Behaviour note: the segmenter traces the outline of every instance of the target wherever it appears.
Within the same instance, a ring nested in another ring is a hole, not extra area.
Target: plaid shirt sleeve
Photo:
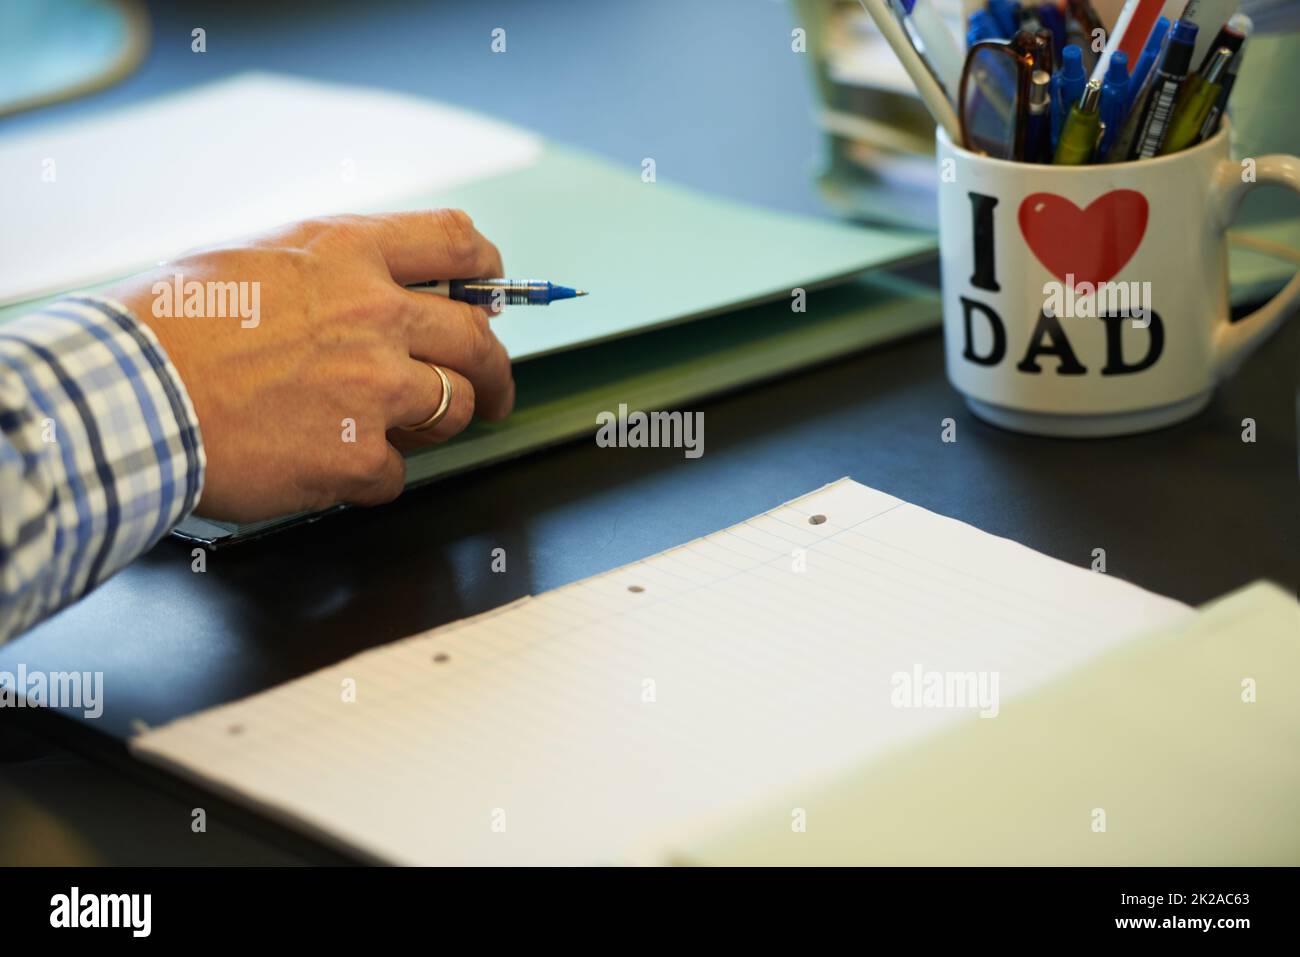
[[[202,490],[205,462],[196,415],[179,377],[152,331],[114,301],[79,295],[54,302],[39,311],[0,326],[0,642],[16,635],[89,591],[149,547],[192,511]]]

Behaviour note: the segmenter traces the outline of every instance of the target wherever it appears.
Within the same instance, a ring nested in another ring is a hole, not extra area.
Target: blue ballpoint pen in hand
[[[585,296],[588,292],[558,285],[544,280],[521,280],[498,278],[451,280],[431,280],[425,283],[410,285],[405,288],[413,291],[440,295],[454,300],[495,310],[508,305],[547,305],[555,301]]]

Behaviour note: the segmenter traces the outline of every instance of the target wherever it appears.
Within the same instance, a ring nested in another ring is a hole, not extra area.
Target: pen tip
[[[580,297],[588,295],[588,292],[584,290],[575,290],[575,296]]]

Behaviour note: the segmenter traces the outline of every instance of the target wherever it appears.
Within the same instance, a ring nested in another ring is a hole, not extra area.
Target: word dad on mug
[[[1014,367],[1020,372],[1035,375],[1045,372],[1041,357],[1054,357],[1056,375],[1084,375],[1101,358],[1100,376],[1130,375],[1148,369],[1158,361],[1164,349],[1164,323],[1148,302],[1135,312],[1126,295],[1117,307],[1117,297],[1098,297],[1095,318],[1106,324],[1105,356],[1083,363],[1062,325],[1050,294],[1032,330]],[[997,366],[1008,356],[1007,326],[993,306],[973,296],[961,296],[964,336],[962,358],[979,366]],[[998,198],[976,192],[969,192],[972,214],[973,270],[969,283],[976,289],[996,294],[1002,290],[997,280],[994,219]],[[1125,320],[1139,314],[1144,322],[1134,322],[1134,328],[1147,332],[1146,352],[1140,356],[1124,356],[1122,326]],[[1087,293],[1096,294],[1103,283],[1074,284],[1074,274],[1066,273],[1074,297]],[[1021,229],[1041,262],[1044,257],[1027,228],[1023,211],[1036,197],[1030,196],[1022,203]],[[975,322],[983,323],[989,333],[987,349],[977,350],[975,342]],[[1075,310],[1078,314],[1092,318],[1093,310]],[[1071,241],[1082,244],[1090,240],[1076,235]]]

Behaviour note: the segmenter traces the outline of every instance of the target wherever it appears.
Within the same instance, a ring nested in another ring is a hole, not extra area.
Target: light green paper
[[[934,237],[918,232],[872,230],[747,206],[673,185],[670,170],[657,171],[665,180],[644,182],[639,161],[622,166],[548,143],[537,165],[495,179],[474,183],[428,198],[424,205],[456,205],[470,212],[478,228],[500,246],[507,275],[546,279],[588,290],[591,296],[546,307],[507,309],[493,326],[515,361],[779,298],[788,301],[795,287],[808,289],[847,278],[861,271],[932,252]]]
[[[972,719],[958,728],[832,782],[797,789],[742,818],[734,827],[678,850],[676,862],[722,865],[1297,865],[1300,854],[1300,604],[1272,583],[1258,583],[1212,603],[1183,628],[1146,636],[1022,698],[1003,703],[998,718]],[[805,810],[806,832],[791,830],[791,808]],[[1243,701],[1246,680],[1254,681],[1255,702]],[[1105,812],[1105,831],[1094,830],[1097,809]]]
[[[588,290],[591,296],[547,306],[510,308],[493,321],[495,330],[516,362],[778,298],[789,302],[793,288],[809,289],[843,280],[869,269],[932,253],[934,237],[923,233],[873,230],[748,206],[679,187],[665,181],[643,182],[639,163],[622,167],[582,152],[548,144],[535,166],[412,199],[405,208],[458,207],[470,212],[478,229],[500,246],[507,274],[520,278],[542,278]],[[0,309],[0,322],[35,309],[40,303],[31,301]]]

